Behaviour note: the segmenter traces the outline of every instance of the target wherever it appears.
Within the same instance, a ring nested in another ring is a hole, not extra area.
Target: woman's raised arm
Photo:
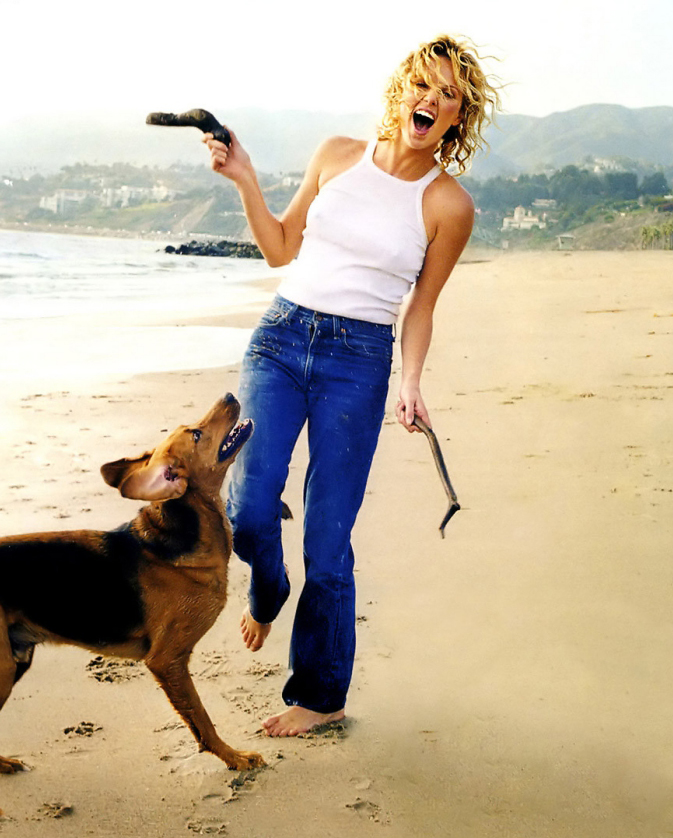
[[[238,189],[249,226],[256,242],[268,264],[273,267],[286,266],[297,254],[300,247],[308,209],[318,191],[321,172],[329,155],[330,141],[323,143],[312,157],[301,185],[280,218],[273,215],[267,206],[249,156],[231,130],[232,143],[229,147],[206,134],[204,140],[211,152],[211,166],[214,171],[232,180]]]

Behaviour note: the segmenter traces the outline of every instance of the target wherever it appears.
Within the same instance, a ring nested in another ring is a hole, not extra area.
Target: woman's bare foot
[[[343,720],[345,716],[344,709],[331,713],[320,713],[298,706],[293,706],[284,712],[269,718],[262,723],[267,735],[277,737],[295,736],[322,725]]]
[[[246,608],[242,615],[240,623],[243,640],[247,648],[254,652],[262,648],[265,640],[271,630],[272,623],[265,624],[257,622],[252,616],[249,608]]]

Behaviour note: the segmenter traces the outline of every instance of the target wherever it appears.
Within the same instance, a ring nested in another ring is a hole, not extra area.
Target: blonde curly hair
[[[389,80],[384,96],[385,110],[379,129],[379,139],[392,139],[400,126],[399,109],[405,85],[423,83],[435,88],[440,59],[447,58],[451,63],[457,86],[462,96],[460,123],[449,128],[438,145],[436,155],[441,166],[446,169],[453,161],[458,167],[457,174],[464,174],[477,150],[487,145],[482,135],[487,125],[493,122],[496,111],[501,107],[498,89],[485,74],[479,64],[480,57],[471,42],[442,35],[432,41],[422,44],[403,61]]]

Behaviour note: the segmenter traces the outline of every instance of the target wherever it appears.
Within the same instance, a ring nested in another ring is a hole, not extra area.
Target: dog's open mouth
[[[221,462],[233,456],[251,436],[254,426],[251,418],[238,423],[223,441],[219,451],[218,458]]]

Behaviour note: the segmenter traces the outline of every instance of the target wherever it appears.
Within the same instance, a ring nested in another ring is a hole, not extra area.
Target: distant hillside
[[[486,135],[492,150],[476,161],[472,174],[480,178],[538,171],[584,161],[589,156],[603,158],[624,157],[673,171],[673,107],[630,109],[621,106],[600,104],[582,107],[540,118],[520,115],[502,115]],[[139,165],[166,167],[175,162],[198,164],[208,162],[197,129],[152,127],[144,125],[145,113],[126,114],[117,116],[66,118],[45,125],[42,118],[23,119],[0,132],[0,174],[28,176],[36,172],[49,173],[76,162],[99,163],[127,162]],[[213,112],[233,128],[249,150],[258,170],[272,173],[302,171],[316,145],[324,138],[336,134],[366,137],[373,132],[377,119],[371,114],[339,115],[298,111],[228,110],[211,106]]]
[[[568,164],[581,163],[586,157],[611,158],[623,157],[649,164],[673,167],[673,107],[630,109],[616,105],[590,105],[540,118],[517,115],[503,116],[498,120],[500,129],[490,127],[487,137],[491,150],[492,161],[487,157],[477,163],[474,174],[481,176],[539,171],[546,167],[556,169]]]

